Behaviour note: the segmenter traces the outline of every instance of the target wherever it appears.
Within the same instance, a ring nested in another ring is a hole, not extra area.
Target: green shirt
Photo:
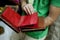
[[[51,1],[47,0],[29,0],[29,4],[30,3],[33,5],[34,9],[34,10],[38,12],[38,16],[41,16],[46,17],[48,14],[49,10],[49,6],[52,5],[58,7],[60,7],[60,0],[49,0]],[[42,38],[47,35],[48,31],[48,27],[43,31],[37,31],[31,32],[27,32],[25,33],[29,36],[37,39]],[[33,1],[33,2],[32,3],[32,1]]]
[[[49,1],[47,0],[46,1],[40,0],[34,0],[33,5],[35,11],[38,12],[38,16],[45,16],[43,17],[47,16],[47,14],[49,7]],[[43,31],[38,31],[30,32],[26,32],[27,35],[34,38],[38,39],[43,37],[47,35],[48,31],[48,28],[47,28]],[[30,1],[29,3],[31,3]]]
[[[60,7],[60,0],[29,0],[29,4],[30,2],[33,6],[35,11],[38,12],[38,16],[42,16],[46,17],[48,14],[50,4],[51,5],[58,7]],[[37,31],[31,32],[27,32],[25,33],[29,36],[37,39],[42,38],[47,35],[48,31],[48,27],[44,30],[46,31]],[[1,9],[0,11],[1,13]]]

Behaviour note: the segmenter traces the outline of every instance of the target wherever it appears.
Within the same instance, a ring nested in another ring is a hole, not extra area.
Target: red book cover
[[[32,26],[35,25],[36,25],[38,20],[38,18],[37,13],[31,14],[33,15],[28,15],[22,16],[20,15],[16,12],[10,7],[7,7],[1,16],[1,19],[4,21],[14,29],[18,32],[20,31],[20,28],[37,28],[37,26]]]
[[[45,30],[44,21],[44,17],[38,17],[38,22],[37,20],[36,24],[24,27],[23,29],[23,26],[21,30],[24,32],[29,31],[44,31]]]
[[[1,19],[9,25],[18,32],[20,31],[17,27],[20,20],[20,15],[17,13],[12,9],[10,8],[12,7],[7,7],[1,16]]]

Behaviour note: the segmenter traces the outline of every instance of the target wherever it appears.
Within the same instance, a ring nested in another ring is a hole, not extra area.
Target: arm
[[[44,27],[41,27],[42,29],[46,27],[47,26],[51,25],[57,18],[60,14],[60,0],[51,0],[50,3],[50,7],[49,14],[44,20],[45,24],[44,22]]]
[[[60,12],[60,8],[58,7],[56,7],[52,5],[51,4],[49,14],[46,18],[40,17],[39,16],[39,20],[38,25],[40,29],[45,29],[47,25],[48,26],[51,25],[57,18],[59,16]]]
[[[49,23],[47,23],[48,21],[46,23],[48,27],[48,25],[52,24],[57,18],[60,15],[60,0],[51,0],[51,3],[50,3],[50,11],[49,11],[49,15],[48,15],[51,18]],[[49,18],[46,18],[46,20],[49,20]],[[51,19],[53,19],[51,20]],[[53,20],[53,21],[52,21]]]
[[[56,7],[52,5],[50,6],[50,11],[49,11],[49,14],[48,17],[45,18],[46,21],[48,22],[45,22],[45,26],[47,26],[53,23],[57,18],[59,16],[60,13],[60,8],[59,7]],[[48,18],[50,17],[51,19]],[[51,20],[52,19],[52,20]]]

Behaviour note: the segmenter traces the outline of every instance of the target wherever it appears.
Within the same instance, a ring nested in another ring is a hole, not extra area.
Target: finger
[[[32,14],[31,8],[29,7],[28,7],[30,11],[29,15],[30,14]]]
[[[30,8],[32,15],[34,13],[34,9],[32,5],[30,3],[29,8]]]
[[[31,7],[30,7],[33,15],[34,12],[34,9],[32,5],[31,4]]]
[[[28,5],[24,7],[26,7],[26,9],[31,16],[31,13]]]
[[[28,4],[28,9],[29,7],[30,13],[28,14],[32,14],[32,9],[30,4]]]
[[[24,5],[23,9],[28,15],[28,12],[25,6]]]

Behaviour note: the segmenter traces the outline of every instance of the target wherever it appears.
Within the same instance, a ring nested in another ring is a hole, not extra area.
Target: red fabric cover
[[[37,26],[36,27],[35,26],[34,27],[32,25],[36,25],[38,21],[38,16],[37,16],[37,13],[35,13],[31,15],[22,16],[21,18],[22,21],[19,22],[19,26],[26,28],[29,27],[29,28],[36,28]],[[23,22],[22,21],[23,21]],[[21,23],[22,22],[22,23]],[[30,25],[31,25],[31,26]],[[32,27],[31,27],[32,26]]]
[[[19,22],[21,17],[20,16],[19,14],[14,11],[9,7],[8,6],[2,15],[3,18],[12,25],[16,27],[19,27],[17,26]]]
[[[22,23],[20,21],[21,24],[19,25],[22,25],[22,28],[38,28],[38,24],[37,26],[38,22],[38,18],[37,13],[35,13],[31,15],[21,16],[26,18],[24,20]],[[22,19],[23,19],[23,18],[22,17]],[[24,25],[25,25],[25,26],[24,27]]]
[[[8,25],[11,24],[10,26],[15,30],[15,31],[20,32],[20,30],[21,29],[17,28],[18,23],[20,19],[20,15],[18,14],[9,7],[8,6],[1,16],[6,22],[9,22],[7,23]],[[11,26],[11,25],[12,25],[13,26]]]
[[[10,8],[12,7],[7,7],[5,11],[3,12],[2,17],[4,19],[9,23],[11,24],[13,28],[17,28],[16,29],[20,27],[23,28],[28,28],[26,27],[33,28],[37,28],[38,26],[37,27],[38,18],[37,13],[35,13],[31,15],[29,15],[21,16],[12,9]],[[30,26],[33,25],[35,26]]]

